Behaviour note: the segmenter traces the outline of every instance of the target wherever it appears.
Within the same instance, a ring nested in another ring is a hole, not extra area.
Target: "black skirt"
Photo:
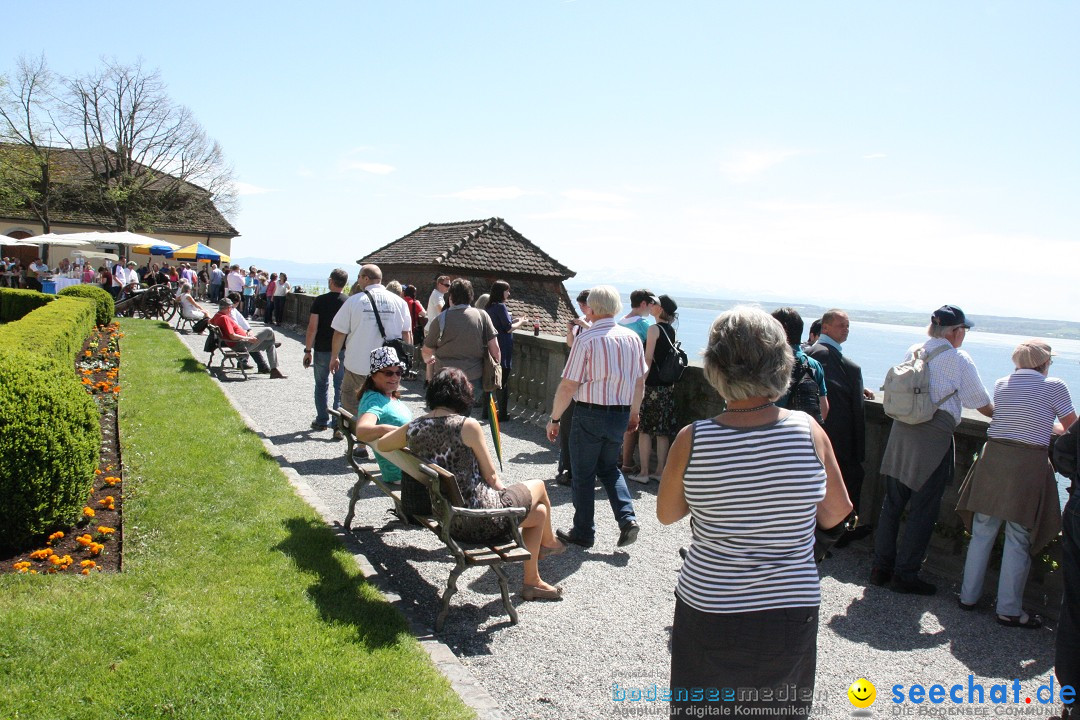
[[[744,708],[767,709],[769,718],[807,718],[812,705],[816,667],[816,644],[818,625],[818,607],[783,608],[741,613],[706,613],[693,608],[677,596],[671,640],[670,718],[690,718],[734,715]]]

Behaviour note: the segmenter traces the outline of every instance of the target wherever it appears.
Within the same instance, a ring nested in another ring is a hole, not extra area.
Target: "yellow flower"
[[[85,568],[93,568],[97,565],[95,561],[87,559],[80,562],[80,567]]]

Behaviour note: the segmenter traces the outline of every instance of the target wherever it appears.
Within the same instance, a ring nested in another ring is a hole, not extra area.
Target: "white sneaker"
[[[627,478],[641,484],[649,484],[650,478],[646,475],[629,475]]]

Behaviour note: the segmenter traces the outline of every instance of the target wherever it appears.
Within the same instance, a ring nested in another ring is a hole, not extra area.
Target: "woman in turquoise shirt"
[[[405,365],[398,357],[394,347],[379,347],[371,351],[371,370],[360,392],[361,396],[357,412],[356,435],[359,441],[372,444],[384,435],[409,422],[412,418],[410,410],[400,399],[400,386]],[[377,453],[375,455],[385,483],[399,483],[401,479],[401,470]]]

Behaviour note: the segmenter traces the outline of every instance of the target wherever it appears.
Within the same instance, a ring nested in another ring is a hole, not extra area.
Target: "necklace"
[[[747,408],[743,408],[737,409],[727,408],[724,412],[737,413],[747,413],[765,409],[774,405],[774,402],[769,402],[755,407]]]

